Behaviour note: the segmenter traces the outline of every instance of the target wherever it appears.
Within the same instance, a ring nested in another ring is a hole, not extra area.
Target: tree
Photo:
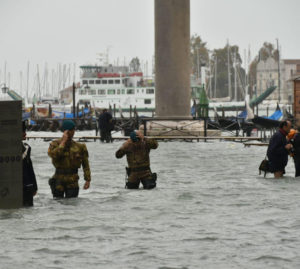
[[[215,87],[215,81],[216,83],[216,95],[213,97],[225,97],[229,96],[228,75],[228,63],[230,67],[231,91],[231,96],[229,97],[235,98],[239,100],[244,97],[244,86],[245,82],[244,80],[245,74],[245,70],[241,67],[242,61],[241,57],[239,53],[239,47],[235,45],[233,46],[229,46],[229,63],[228,60],[228,47],[227,45],[223,48],[214,50],[211,59],[212,65],[214,69],[217,68],[217,74],[215,80],[215,72],[212,72],[213,77],[212,80],[212,92]],[[237,85],[238,89],[236,98],[234,94],[234,61],[237,69]]]
[[[192,73],[197,77],[201,76],[200,75],[200,69],[202,65],[208,65],[209,55],[208,50],[206,47],[206,42],[203,42],[201,38],[196,34],[195,34],[191,37],[190,42],[190,49],[191,65]]]
[[[248,77],[249,84],[250,90],[250,94],[252,97],[253,93],[254,95],[253,88],[256,84],[256,79],[257,65],[259,61],[258,58],[258,56],[257,55],[251,63],[249,68]]]
[[[140,70],[140,61],[138,57],[136,57],[131,60],[129,65],[130,71],[135,72],[139,72]]]
[[[273,44],[266,42],[264,42],[262,47],[259,51],[259,60],[265,61],[269,58],[271,57],[272,58],[276,60],[274,61],[278,61],[278,50],[274,48]]]

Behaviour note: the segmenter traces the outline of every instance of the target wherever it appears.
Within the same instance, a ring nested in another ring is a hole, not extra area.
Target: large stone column
[[[160,118],[185,118],[190,116],[190,108],[191,104],[190,97],[190,0],[155,0],[155,75],[156,91],[155,95],[156,109],[156,116]]]

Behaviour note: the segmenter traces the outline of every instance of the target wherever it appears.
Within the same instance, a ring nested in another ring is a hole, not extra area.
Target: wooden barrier
[[[262,141],[263,139],[259,137],[243,137],[221,136],[206,136],[208,137],[202,136],[146,136],[149,138],[153,138],[160,141],[176,141],[174,140],[189,141],[193,140],[200,141],[212,140],[229,141],[239,142],[252,141]],[[62,136],[27,136],[27,140],[34,139],[34,140],[39,139],[46,140],[44,141],[49,141],[57,139],[60,139]],[[100,137],[98,136],[74,136],[74,140],[82,141],[86,141],[93,140],[95,141],[100,139]],[[117,136],[112,138],[114,139],[112,140],[126,140],[130,137],[126,136]],[[258,143],[261,144],[263,143]]]

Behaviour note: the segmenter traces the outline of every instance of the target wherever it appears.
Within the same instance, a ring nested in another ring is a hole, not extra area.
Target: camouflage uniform
[[[52,142],[49,147],[48,151],[48,155],[52,158],[52,162],[56,170],[55,174],[49,181],[50,186],[54,197],[64,197],[64,193],[66,197],[77,197],[79,190],[78,179],[79,181],[78,170],[82,165],[84,173],[84,179],[87,181],[91,181],[91,176],[88,158],[88,152],[85,144],[79,143],[72,140],[64,146],[59,145],[63,139],[59,139]]]
[[[145,189],[155,188],[156,184],[156,178],[154,179],[150,169],[150,163],[149,154],[151,149],[157,149],[158,145],[157,141],[153,139],[149,139],[145,138],[146,139],[135,142],[130,142],[132,143],[125,142],[122,146],[116,153],[116,158],[121,158],[125,155],[127,156],[127,160],[129,168],[129,175],[127,184],[126,184],[128,188],[138,188],[141,181]]]

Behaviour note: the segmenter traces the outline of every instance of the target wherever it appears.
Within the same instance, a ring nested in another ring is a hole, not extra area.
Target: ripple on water
[[[274,261],[278,260],[281,261],[290,262],[293,260],[286,258],[281,257],[279,256],[267,255],[264,255],[260,256],[256,258],[253,259],[253,261],[269,261],[267,260]]]

